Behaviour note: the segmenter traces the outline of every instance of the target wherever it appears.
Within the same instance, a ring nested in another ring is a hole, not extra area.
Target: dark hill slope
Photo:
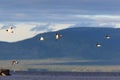
[[[42,34],[40,34],[30,39],[24,40],[19,42],[11,43],[0,42],[0,55],[1,53],[0,59],[33,59],[50,58],[62,58],[60,57],[68,58],[72,58],[89,59],[97,59],[101,60],[106,59],[120,60],[120,29],[108,28],[86,28],[88,27],[82,28],[71,28],[63,30],[57,31],[58,33],[62,34],[62,38],[58,40],[55,40],[55,36],[56,32],[50,32]],[[105,35],[108,34],[112,37],[109,40],[105,38]],[[101,43],[102,47],[96,47],[96,43],[98,42]],[[40,41],[39,39],[42,36],[46,37],[44,41]]]

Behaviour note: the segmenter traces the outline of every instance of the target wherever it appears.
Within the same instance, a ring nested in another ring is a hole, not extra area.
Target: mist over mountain
[[[21,41],[12,43],[2,42],[0,42],[0,54],[1,54],[0,58],[1,60],[12,59],[31,59],[56,58],[75,58],[89,60],[120,60],[120,42],[119,44],[120,38],[120,29],[114,28],[105,28],[81,27],[77,27],[75,28],[70,28],[54,32],[50,32],[36,35],[35,37]],[[55,39],[55,35],[57,33],[59,33],[63,36],[58,40]],[[42,35],[45,39],[44,41],[40,41],[39,39]],[[110,35],[111,37],[110,39],[106,39],[105,37],[106,35]],[[99,47],[96,47],[96,43],[99,43],[103,46]]]
[[[7,42],[12,42],[10,43],[15,42],[16,42],[27,39],[31,38],[37,35],[38,34],[43,33],[56,31],[68,28],[73,27],[74,24],[57,23],[38,23],[32,22],[34,23],[19,23],[9,24],[5,23],[1,24],[0,22],[0,34],[1,32],[0,37],[0,41]],[[12,31],[14,32],[14,34],[10,34],[11,29],[12,27]],[[10,31],[5,31],[8,30]]]

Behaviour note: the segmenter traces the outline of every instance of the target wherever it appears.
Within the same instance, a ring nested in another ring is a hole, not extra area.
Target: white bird
[[[108,35],[104,36],[107,38],[105,39],[109,39],[112,38]]]
[[[101,47],[102,45],[98,43],[96,45],[97,47]]]
[[[18,64],[19,62],[14,60],[13,62],[12,60],[12,65]]]
[[[10,28],[6,30],[6,31],[10,33],[14,33],[13,27],[10,27]]]
[[[57,32],[55,37],[57,38],[55,39],[59,39],[63,36],[59,34]]]
[[[43,35],[41,38],[40,36],[40,40],[43,41],[44,39]]]

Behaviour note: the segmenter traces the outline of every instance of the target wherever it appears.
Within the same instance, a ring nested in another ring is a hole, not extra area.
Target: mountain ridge
[[[108,60],[112,59],[115,60],[119,60],[120,53],[120,47],[119,43],[116,43],[120,40],[119,35],[120,37],[120,29],[110,28],[99,28],[81,27],[78,27],[74,28],[70,28],[54,32],[50,32],[36,35],[35,37],[27,39],[22,41],[11,43],[4,42],[0,42],[0,52],[1,54],[0,59],[35,59],[52,58],[75,58],[84,59],[101,60]],[[55,40],[55,34],[58,33],[62,34],[62,38],[58,39],[60,40]],[[111,37],[108,41],[105,37],[106,34],[109,34]],[[39,38],[42,36],[46,37],[44,41],[40,41]],[[102,47],[98,48],[97,46],[96,48],[96,43],[101,43]]]

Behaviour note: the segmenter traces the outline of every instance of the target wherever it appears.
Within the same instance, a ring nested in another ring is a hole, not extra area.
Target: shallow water
[[[32,72],[34,71],[30,72],[26,72],[20,71],[22,72],[11,72],[11,75],[9,76],[0,76],[0,80],[120,80],[120,73],[118,72]]]

